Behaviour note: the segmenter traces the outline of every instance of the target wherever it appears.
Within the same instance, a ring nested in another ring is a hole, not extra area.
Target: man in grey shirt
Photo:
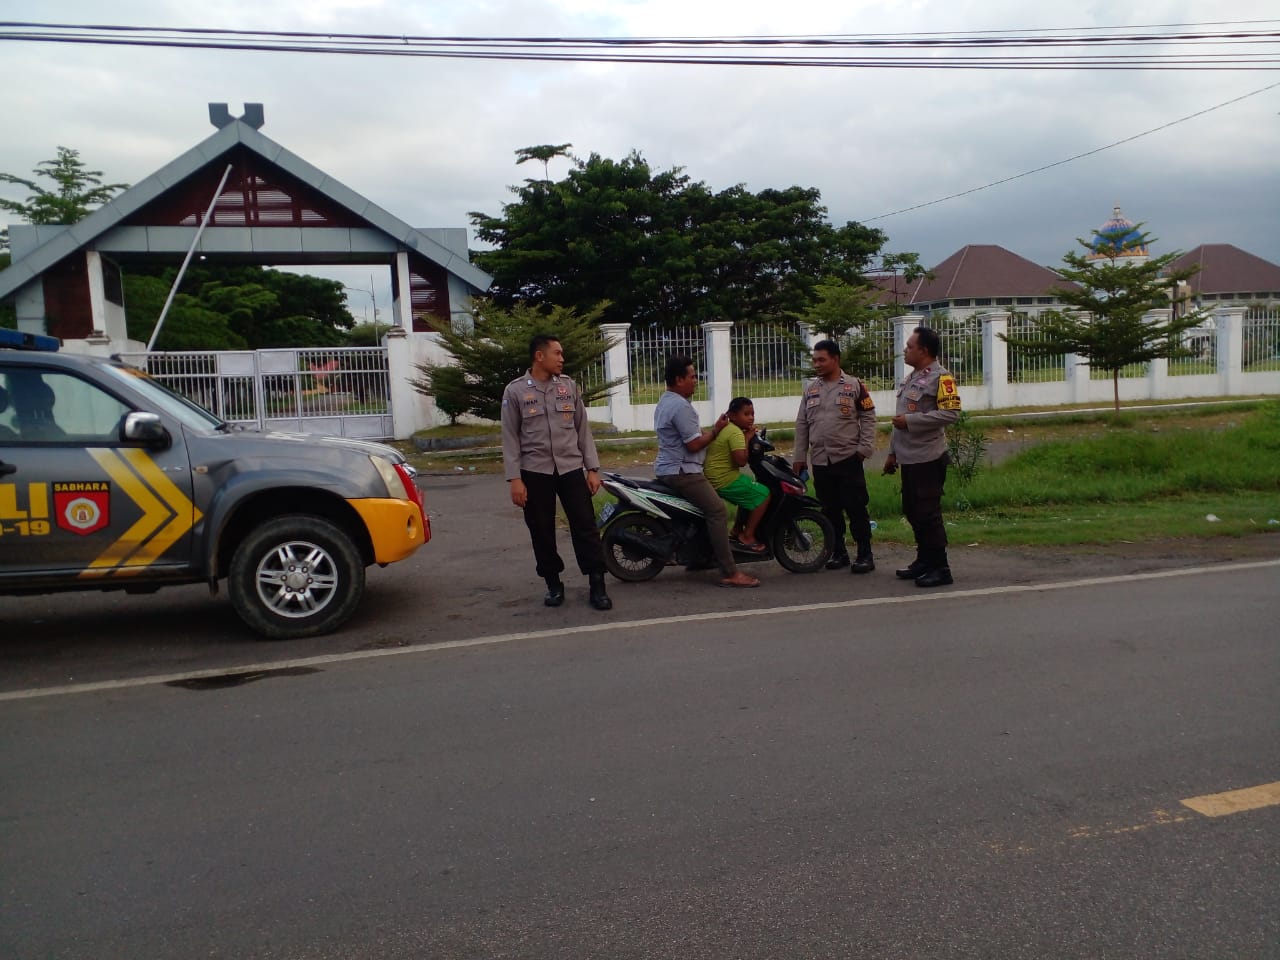
[[[513,504],[521,508],[530,533],[539,576],[543,577],[548,587],[543,603],[556,608],[564,602],[564,587],[559,576],[565,566],[556,548],[556,498],[564,508],[579,569],[589,577],[589,604],[597,610],[610,610],[613,604],[606,591],[604,557],[591,500],[600,487],[599,460],[581,396],[574,381],[563,375],[564,353],[560,340],[551,334],[538,334],[530,340],[530,369],[506,387],[501,404],[501,416],[504,468]]]
[[[719,585],[733,587],[759,587],[760,580],[738,570],[729,545],[725,502],[702,473],[705,449],[728,422],[728,414],[721,414],[713,427],[705,430],[700,427],[698,416],[689,399],[696,390],[698,378],[692,359],[687,356],[671,356],[667,362],[665,372],[666,389],[655,408],[654,420],[659,449],[654,468],[656,477],[703,512],[712,549],[723,575]]]

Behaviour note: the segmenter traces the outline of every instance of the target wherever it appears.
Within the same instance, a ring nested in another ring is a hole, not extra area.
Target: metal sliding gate
[[[297,432],[367,439],[386,439],[394,437],[387,352],[384,347],[266,349],[254,351],[193,351],[122,355],[122,360],[149,373],[156,380],[234,424]]]

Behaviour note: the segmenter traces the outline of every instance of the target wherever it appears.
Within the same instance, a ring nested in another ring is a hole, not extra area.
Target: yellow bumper
[[[407,557],[430,539],[429,523],[416,504],[405,500],[389,499],[355,499],[348,501],[361,517],[370,534],[374,550],[375,563],[383,564],[395,562]]]

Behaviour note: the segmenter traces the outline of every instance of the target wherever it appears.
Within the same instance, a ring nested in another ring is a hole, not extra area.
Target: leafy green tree
[[[274,347],[323,347],[344,345],[354,321],[346,307],[345,293],[339,281],[251,266],[232,266],[199,264],[187,271],[157,341],[156,349],[256,349]],[[169,265],[142,275],[126,276],[127,319],[130,338],[148,341],[178,268]],[[203,311],[180,320],[179,309]],[[220,318],[219,324],[211,322],[211,315]]]
[[[566,356],[564,373],[574,379],[586,404],[606,395],[622,380],[606,381],[596,377],[604,354],[614,343],[601,337],[598,325],[604,304],[582,314],[572,308],[555,306],[543,310],[529,304],[517,304],[506,309],[480,297],[472,302],[472,329],[463,333],[442,322],[437,329],[464,376],[464,388],[445,382],[451,392],[447,403],[487,420],[499,420],[502,396],[508,383],[526,372],[529,366],[528,344],[534,335],[545,332],[559,337]],[[415,365],[420,375],[409,382],[419,394],[435,397],[437,367],[422,363]]]
[[[197,297],[179,292],[175,297],[154,348],[158,350],[212,350],[245,349],[247,342],[232,330],[225,317],[203,305]],[[169,284],[162,277],[126,275],[123,282],[127,309],[126,315],[127,331],[130,338],[145,343],[150,339],[156,321],[169,293]]]
[[[541,145],[522,148],[515,151],[517,159],[515,163],[519,165],[531,160],[538,160],[544,164],[544,179],[549,179],[549,161],[556,157],[569,156],[568,149],[572,147],[572,142],[558,145]]]
[[[0,182],[24,187],[30,194],[24,202],[0,198],[0,209],[19,216],[32,224],[73,224],[87,216],[91,209],[107,202],[118,192],[129,187],[124,183],[103,184],[102,171],[88,170],[77,151],[59,145],[56,158],[39,162],[32,176],[52,181],[53,189],[47,189],[31,179],[0,171]],[[7,229],[0,231],[0,250],[8,250],[8,233]]]
[[[430,394],[434,399],[436,406],[449,418],[450,424],[456,424],[459,417],[467,412],[471,403],[471,396],[465,372],[459,367],[453,366],[438,366],[429,368],[426,373],[429,382]]]
[[[1076,312],[1053,310],[1041,314],[1037,325],[1040,337],[1034,340],[1004,334],[1003,339],[1027,353],[1040,357],[1071,353],[1086,358],[1090,365],[1111,372],[1115,410],[1119,411],[1119,376],[1124,367],[1156,359],[1188,356],[1192,353],[1182,342],[1182,333],[1203,324],[1204,311],[1191,311],[1164,321],[1143,319],[1146,312],[1179,304],[1186,298],[1175,295],[1176,284],[1191,277],[1199,267],[1170,272],[1166,268],[1181,252],[1134,261],[1128,259],[1132,248],[1149,245],[1153,240],[1139,226],[1099,232],[1093,242],[1077,239],[1086,252],[1070,251],[1063,258],[1066,266],[1058,271],[1062,277],[1078,286],[1052,291]]]
[[[505,307],[522,302],[571,308],[584,313],[607,301],[601,320],[667,326],[717,320],[748,321],[781,319],[810,305],[821,277],[836,276],[852,282],[858,279],[886,239],[881,232],[852,222],[838,228],[829,223],[818,190],[796,187],[752,193],[741,185],[716,193],[676,168],[655,173],[637,151],[618,161],[594,154],[578,161],[563,180],[531,180],[511,189],[517,198],[497,216],[471,212],[478,239],[494,247],[474,254],[475,263],[494,276],[493,301]],[[526,148],[530,158],[540,159],[544,148]]]

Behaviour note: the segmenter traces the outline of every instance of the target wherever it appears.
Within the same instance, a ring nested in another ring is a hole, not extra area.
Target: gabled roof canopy
[[[0,298],[7,297],[73,253],[88,247],[120,260],[169,259],[185,254],[192,244],[200,220],[228,166],[232,169],[209,224],[200,239],[200,252],[234,260],[272,265],[306,264],[388,263],[401,249],[460,279],[476,292],[487,289],[492,279],[459,253],[410,226],[257,131],[247,117],[229,120],[214,134],[76,224],[62,227],[14,228],[14,263],[0,274]]]

